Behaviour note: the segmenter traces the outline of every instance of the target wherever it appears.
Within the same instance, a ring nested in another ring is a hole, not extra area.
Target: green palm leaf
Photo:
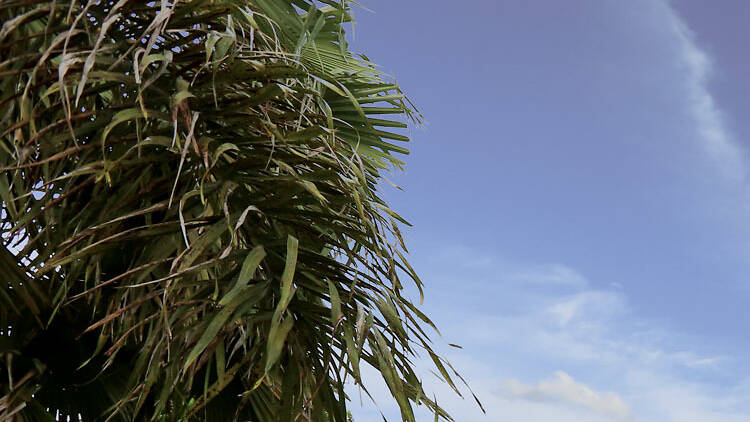
[[[431,349],[422,325],[433,325],[402,293],[403,276],[422,286],[401,252],[404,247],[396,224],[403,220],[376,195],[381,170],[403,165],[395,154],[406,153],[403,119],[419,119],[397,85],[387,82],[372,63],[349,53],[342,26],[351,20],[349,2],[292,0],[204,0],[161,2],[121,1],[81,2],[3,0],[0,4],[0,195],[4,247],[0,249],[0,327],[10,327],[0,338],[0,418],[23,421],[46,420],[69,416],[86,420],[160,420],[347,421],[346,382],[367,388],[358,368],[370,364],[382,374],[406,420],[414,420],[412,405],[423,404],[445,419],[450,417],[426,396],[410,362],[421,349],[434,359],[442,376],[452,385],[448,371]]]

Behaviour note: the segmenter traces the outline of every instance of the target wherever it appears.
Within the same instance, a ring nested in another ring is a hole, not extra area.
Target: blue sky
[[[709,2],[676,0],[472,1],[464,2],[383,0],[364,4],[375,12],[358,11],[353,48],[366,54],[394,76],[426,117],[426,125],[414,131],[406,173],[392,176],[407,192],[388,191],[390,204],[415,225],[406,233],[412,262],[428,286],[425,306],[448,340],[465,346],[463,350],[441,349],[468,379],[487,409],[486,416],[427,376],[426,385],[459,421],[679,421],[750,421],[750,339],[745,332],[750,316],[750,206],[748,157],[750,65],[746,50],[750,4],[740,1]],[[382,411],[395,420],[397,414],[382,386],[372,386]],[[371,405],[355,411],[362,421],[381,420]]]

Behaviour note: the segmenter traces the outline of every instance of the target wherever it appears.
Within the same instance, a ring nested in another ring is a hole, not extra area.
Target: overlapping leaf
[[[410,363],[420,349],[436,359],[422,326],[432,323],[401,295],[403,276],[422,286],[405,260],[396,221],[402,221],[376,194],[381,170],[402,164],[395,154],[405,153],[404,119],[418,118],[397,86],[383,79],[372,63],[349,53],[342,26],[351,20],[348,1],[267,0],[117,1],[1,1],[0,9],[0,185],[4,248],[0,248],[0,327],[12,327],[1,335],[0,417],[30,422],[70,416],[87,420],[169,420],[346,421],[345,384],[350,381],[367,388],[358,368],[367,363],[382,373],[406,420],[413,420],[413,404],[424,404],[444,419],[449,416],[426,397]],[[442,377],[449,378],[445,366],[435,359]]]

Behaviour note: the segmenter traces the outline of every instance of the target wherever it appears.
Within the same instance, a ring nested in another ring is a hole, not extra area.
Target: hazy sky
[[[458,421],[564,422],[568,421],[727,422],[750,421],[750,337],[746,334],[750,315],[750,157],[750,107],[749,2],[739,1],[590,0],[586,1],[470,0],[465,2],[380,0],[363,3],[375,12],[358,11],[353,49],[364,52],[394,76],[423,113],[427,124],[414,131],[406,174],[393,176],[407,193],[388,192],[389,202],[416,226],[406,233],[413,263],[427,285],[426,308],[442,330],[445,340],[463,345],[464,351],[441,348],[468,380],[488,410],[484,417],[469,400],[457,399],[428,376],[426,384]],[[383,388],[373,387],[382,411],[395,419],[397,415]],[[369,406],[356,412],[362,422],[381,419]]]

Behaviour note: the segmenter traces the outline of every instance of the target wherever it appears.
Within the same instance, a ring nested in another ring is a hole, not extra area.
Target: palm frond
[[[121,1],[81,2],[3,0],[0,4],[0,192],[3,239],[7,248],[0,247],[0,323],[11,330],[0,336],[1,381],[0,418],[23,421],[50,420],[68,415],[85,420],[168,420],[347,421],[346,383],[352,381],[366,389],[359,367],[369,364],[381,373],[407,422],[414,420],[412,405],[424,404],[442,418],[450,417],[425,394],[411,362],[420,350],[433,358],[439,372],[452,387],[451,375],[431,347],[424,327],[433,323],[402,295],[404,278],[423,287],[406,260],[398,225],[403,221],[377,194],[381,171],[403,165],[397,155],[407,153],[402,127],[420,117],[400,91],[366,59],[349,53],[343,25],[351,20],[349,1],[265,0]]]

